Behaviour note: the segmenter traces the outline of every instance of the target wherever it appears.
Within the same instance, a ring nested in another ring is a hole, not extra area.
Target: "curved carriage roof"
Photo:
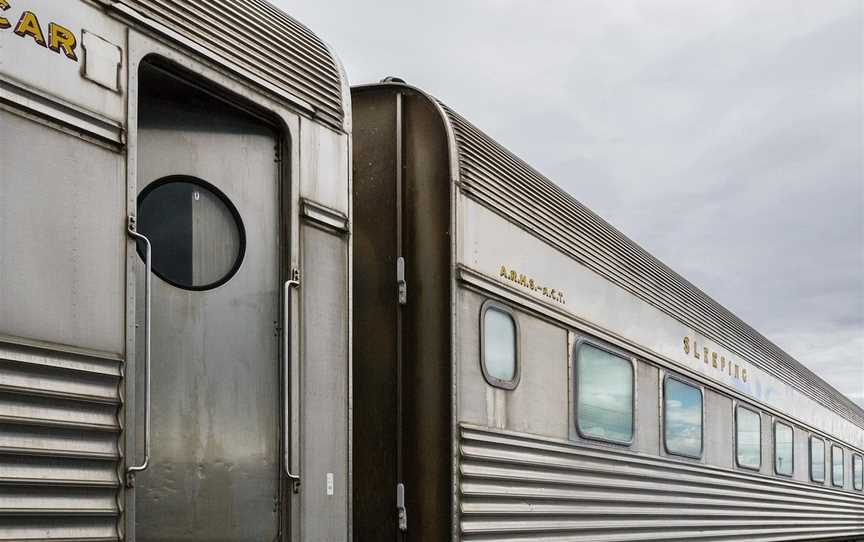
[[[135,10],[231,63],[239,66],[281,90],[297,97],[310,105],[316,118],[338,130],[343,128],[347,100],[343,83],[341,65],[326,44],[306,27],[265,0],[246,0],[238,2],[182,0],[119,0]]]
[[[752,363],[864,429],[864,410],[694,285],[671,269],[457,113],[435,98],[429,96],[443,111],[455,156],[451,157],[454,180],[464,192],[498,211],[524,229],[539,237],[592,270],[715,341],[737,351]]]

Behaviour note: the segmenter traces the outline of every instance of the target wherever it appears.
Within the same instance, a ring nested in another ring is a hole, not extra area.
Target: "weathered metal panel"
[[[118,469],[120,425],[117,414],[120,406],[120,360],[16,344],[0,341],[0,540],[119,540],[121,476]]]
[[[650,457],[622,451],[582,447],[566,441],[543,438],[468,425],[460,426],[459,485],[459,526],[463,540],[505,541],[530,540],[585,542],[666,541],[670,540],[763,542],[789,540],[851,539],[864,536],[864,502],[856,495],[708,467],[695,464]]]
[[[714,340],[734,350],[765,371],[864,428],[864,411],[794,359],[692,284],[659,261],[539,173],[453,111],[442,104],[453,133],[458,155],[458,181],[463,191],[608,280]]]
[[[244,69],[285,91],[309,103],[319,120],[341,131],[345,117],[341,66],[325,43],[303,25],[264,0],[249,0],[242,2],[223,0],[121,0],[126,4],[147,17],[160,23],[189,40],[207,49],[210,53]]]

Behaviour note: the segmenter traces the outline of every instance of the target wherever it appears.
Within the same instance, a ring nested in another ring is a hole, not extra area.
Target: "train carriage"
[[[354,190],[354,540],[433,540],[614,542],[683,540],[725,542],[864,540],[864,411],[691,284],[683,279],[455,112],[422,91],[391,78],[379,84],[353,88]]]
[[[0,540],[258,540],[343,540],[350,537],[350,325],[350,98],[344,73],[331,50],[308,29],[264,1],[128,0],[0,0]]]

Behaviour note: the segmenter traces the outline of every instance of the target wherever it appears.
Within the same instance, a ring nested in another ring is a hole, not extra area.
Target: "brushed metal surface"
[[[120,360],[67,353],[60,350],[19,345],[0,340],[0,540],[34,539],[39,540],[119,540],[121,478],[118,445],[120,426],[118,418],[120,370]]]
[[[760,542],[790,540],[853,539],[864,536],[864,501],[858,496],[822,488],[806,487],[766,477],[754,477],[718,469],[621,451],[581,447],[570,442],[462,424],[459,434],[459,522],[462,539],[507,541],[532,540],[583,542],[615,542],[655,540],[734,541]]]
[[[218,188],[236,207],[247,231],[245,257],[236,275],[219,287],[202,291],[184,290],[153,278],[152,319],[152,457],[150,467],[136,479],[136,539],[140,542],[162,540],[212,541],[273,540],[279,531],[280,499],[279,443],[280,395],[277,330],[279,299],[279,194],[277,189],[276,136],[270,127],[157,71],[143,68],[139,109],[138,189],[165,176],[180,174],[198,177]],[[138,362],[137,389],[142,389],[142,364]],[[143,292],[143,276],[139,275],[138,296]],[[143,317],[143,303],[138,303],[139,319]]]
[[[125,4],[208,50],[213,55],[224,59],[299,97],[313,106],[317,119],[341,131],[345,116],[340,66],[326,44],[304,26],[265,0],[249,0],[242,2],[223,0],[120,0]]]

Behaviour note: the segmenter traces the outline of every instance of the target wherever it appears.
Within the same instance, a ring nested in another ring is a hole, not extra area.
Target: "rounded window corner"
[[[247,240],[245,226],[238,210],[231,200],[219,188],[200,178],[188,175],[168,175],[155,180],[142,189],[137,198],[137,231],[149,239],[151,246],[151,270],[161,280],[175,287],[190,291],[203,291],[215,289],[232,279],[240,269],[245,257]],[[139,241],[136,248],[140,257],[144,258],[143,243]]]
[[[521,381],[522,361],[520,340],[521,336],[520,324],[515,312],[510,307],[492,299],[488,299],[481,305],[480,314],[480,362],[481,372],[487,384],[493,387],[509,391],[515,390]],[[497,315],[495,322],[489,318],[490,313]],[[506,326],[505,321],[510,323],[510,327]],[[512,334],[512,338],[508,338],[508,334]],[[494,366],[490,368],[490,360]],[[506,320],[499,317],[504,316]],[[494,348],[494,352],[489,351]],[[510,347],[505,346],[509,343]]]

